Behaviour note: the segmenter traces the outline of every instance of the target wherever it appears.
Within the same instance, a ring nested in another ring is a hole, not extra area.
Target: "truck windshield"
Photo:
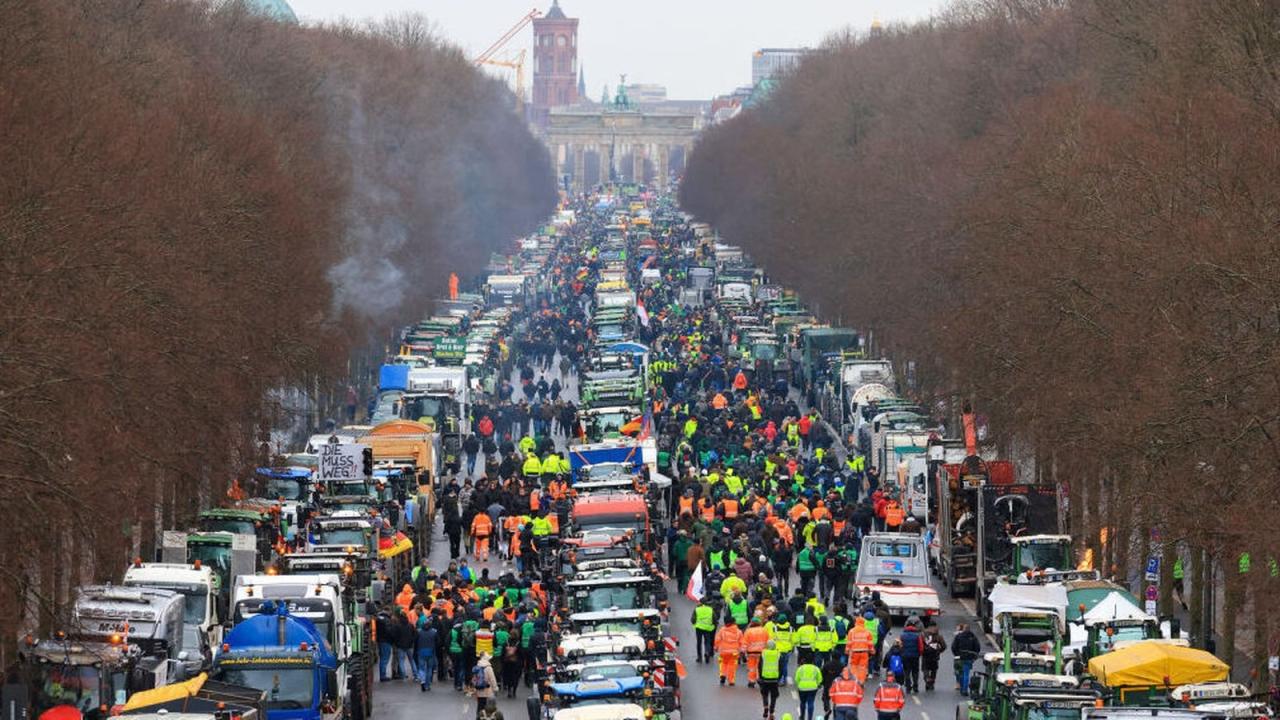
[[[288,479],[272,478],[266,482],[264,491],[265,497],[274,498],[283,498],[287,501],[306,501],[308,495],[306,483]]]
[[[623,608],[639,607],[639,592],[635,586],[615,585],[611,586],[606,585],[591,589],[583,588],[575,591],[574,605],[577,612],[608,610],[612,607]]]
[[[1099,636],[1095,644],[1095,654],[1104,654],[1112,651],[1116,643],[1126,641],[1137,641],[1149,639],[1145,627],[1138,625],[1136,626],[1124,626],[1114,627],[1114,635],[1107,635],[1104,630],[1099,632]]]
[[[199,560],[204,565],[209,567],[218,575],[220,580],[224,582],[229,579],[230,565],[230,547],[210,544],[195,544],[188,547],[188,562]]]
[[[50,708],[60,705],[72,705],[87,715],[97,712],[100,705],[101,682],[98,669],[92,666],[68,665],[50,663],[38,666],[35,680],[36,689],[35,707],[37,715]]]
[[[219,674],[222,682],[254,688],[267,692],[267,708],[272,709],[301,709],[311,707],[313,699],[313,669],[308,666],[281,667],[225,668]]]
[[[365,547],[367,541],[364,530],[359,528],[326,528],[322,526],[315,532],[317,544],[324,545],[351,545],[361,548]]]
[[[1058,569],[1069,569],[1073,567],[1066,557],[1062,544],[1056,543],[1027,543],[1020,552],[1022,570],[1053,568]]]
[[[250,520],[219,518],[206,518],[201,520],[201,530],[208,532],[228,532],[233,534],[256,535],[256,523]]]

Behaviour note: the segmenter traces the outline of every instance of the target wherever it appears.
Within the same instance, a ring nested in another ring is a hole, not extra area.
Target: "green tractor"
[[[1096,690],[1080,687],[1080,677],[1063,674],[1063,634],[1059,616],[1053,612],[1002,612],[997,619],[1001,628],[1002,652],[985,656],[983,668],[971,676],[968,701],[957,707],[956,720],[1050,720],[1072,718],[1079,720],[1081,708],[1093,706],[1100,696]],[[1047,654],[1038,651],[1046,645],[1050,646]]]

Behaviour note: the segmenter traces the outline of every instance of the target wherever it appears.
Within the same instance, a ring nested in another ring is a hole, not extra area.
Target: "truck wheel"
[[[530,697],[526,699],[526,705],[528,720],[541,720],[541,709],[540,702],[538,697]]]
[[[959,591],[956,584],[953,572],[948,572],[946,579],[944,583],[948,589],[949,596],[954,599],[959,597]]]
[[[368,696],[366,686],[364,669],[361,655],[357,655],[352,660],[352,675],[349,681],[349,699],[347,717],[351,720],[366,720],[368,716]]]

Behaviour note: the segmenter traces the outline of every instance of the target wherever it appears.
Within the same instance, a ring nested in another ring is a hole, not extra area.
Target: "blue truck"
[[[336,655],[320,630],[309,620],[291,615],[286,601],[262,603],[259,614],[242,621],[226,634],[221,651],[214,659],[213,678],[218,681],[258,689],[264,692],[267,720],[339,720],[348,710],[349,690]]]

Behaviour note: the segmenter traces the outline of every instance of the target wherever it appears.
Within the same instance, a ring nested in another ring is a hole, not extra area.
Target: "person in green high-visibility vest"
[[[819,667],[810,661],[802,664],[797,667],[794,679],[796,689],[799,695],[800,707],[800,720],[814,720],[814,705],[817,692],[823,687],[823,676]]]
[[[709,598],[704,596],[695,608],[691,618],[696,634],[697,663],[712,662],[714,651],[713,646],[716,629],[716,616],[715,609]]]
[[[1172,575],[1173,581],[1171,590],[1184,610],[1188,610],[1188,606],[1185,600],[1184,577],[1184,570],[1182,558],[1177,556],[1172,568]]]
[[[727,600],[726,604],[728,611],[732,617],[734,623],[742,627],[749,625],[750,615],[748,601],[741,592],[735,592],[731,598]]]
[[[770,640],[761,652],[759,676],[759,684],[762,700],[764,717],[769,718],[774,717],[777,700],[779,696],[779,685],[781,678],[781,659],[782,653],[776,648],[776,641]]]

